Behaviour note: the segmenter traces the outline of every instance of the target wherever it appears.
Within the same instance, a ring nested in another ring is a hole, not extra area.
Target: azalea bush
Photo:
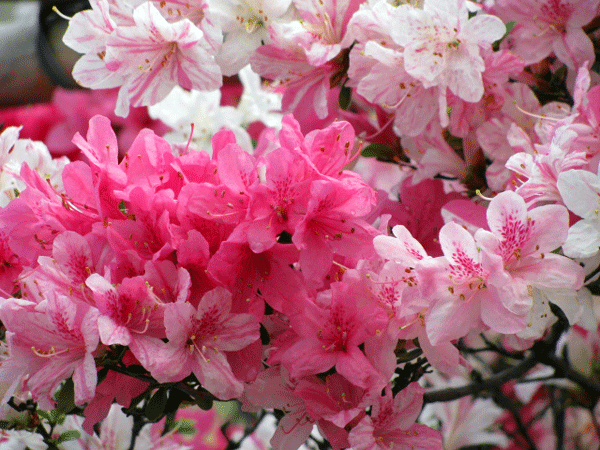
[[[102,93],[54,103],[64,111],[45,143],[22,138],[19,127],[7,126],[0,135],[0,293],[0,448],[115,449],[404,449],[600,449],[600,312],[598,305],[600,262],[600,79],[595,55],[600,45],[600,0],[423,0],[401,1],[371,0],[91,0],[91,9],[73,15],[63,41],[82,55],[72,71],[77,83]],[[114,99],[115,114],[97,106],[105,96]]]

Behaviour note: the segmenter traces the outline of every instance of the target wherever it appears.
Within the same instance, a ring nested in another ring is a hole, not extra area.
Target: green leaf
[[[197,433],[197,431],[194,426],[194,422],[190,420],[184,420],[186,419],[177,422],[176,429],[178,433],[186,435],[193,435]]]
[[[366,157],[378,157],[386,155],[391,153],[391,149],[385,145],[377,143],[369,145],[362,150],[361,156]]]
[[[209,397],[198,397],[196,400],[196,404],[203,410],[208,411],[213,408],[213,399]]]
[[[165,408],[168,400],[167,393],[166,389],[159,388],[150,399],[146,404],[144,412],[149,421],[156,422],[162,418],[164,414]]]
[[[66,414],[70,412],[75,408],[74,397],[74,384],[72,378],[65,381],[60,390],[57,397],[57,405],[56,409],[61,413]]]
[[[68,430],[64,432],[56,439],[55,443],[58,444],[68,441],[79,439],[81,437],[81,433],[79,431],[75,430]]]
[[[37,413],[37,415],[43,419],[47,420],[49,422],[51,421],[51,417],[49,413],[43,410],[39,410],[38,408]]]
[[[348,110],[349,106],[350,106],[351,102],[352,89],[348,87],[344,86],[342,86],[340,90],[338,101],[339,105],[342,110]]]
[[[502,42],[513,29],[515,27],[516,23],[515,21],[510,21],[505,24],[506,30],[505,34],[498,40],[493,43],[492,46],[496,52],[499,48],[500,43]]]
[[[506,32],[505,36],[512,31],[516,24],[516,22],[514,21],[510,21],[506,23]]]
[[[55,409],[51,411],[50,412],[50,423],[53,424],[61,424],[64,422],[65,416],[61,412],[56,409]]]
[[[129,374],[135,377],[135,375],[148,375],[148,373],[147,369],[140,365],[128,365],[126,369],[128,373]]]
[[[265,326],[261,323],[260,326],[260,335],[261,343],[264,345],[268,345],[270,341],[270,336],[268,331]]]

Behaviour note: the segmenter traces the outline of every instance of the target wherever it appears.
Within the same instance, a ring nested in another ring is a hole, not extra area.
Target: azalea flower
[[[484,91],[482,76],[485,66],[481,53],[481,47],[488,47],[504,35],[506,28],[500,19],[491,15],[479,14],[469,20],[468,2],[459,0],[425,0],[421,9],[406,5],[397,8],[395,27],[391,30],[391,36],[397,44],[403,47],[404,66],[407,73],[422,82],[425,88],[436,86],[448,87],[453,93],[465,101],[476,102],[480,100]]]

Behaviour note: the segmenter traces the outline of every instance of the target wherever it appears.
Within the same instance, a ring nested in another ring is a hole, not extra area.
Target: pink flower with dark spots
[[[232,352],[243,349],[259,338],[259,325],[257,320],[252,314],[231,314],[232,296],[225,288],[217,287],[204,295],[196,308],[186,302],[171,303],[165,306],[164,321],[168,343],[161,346],[162,342],[147,342],[149,346],[144,347],[146,352],[142,358],[154,377],[161,382],[172,382],[181,380],[192,373],[206,389],[220,399],[229,399],[240,396],[243,390],[243,384],[234,376],[225,352]]]
[[[412,383],[393,397],[387,388],[384,396],[379,397],[374,403],[370,416],[366,416],[350,431],[349,442],[354,450],[384,450],[393,449],[438,450],[443,448],[441,433],[423,425],[414,423],[422,410],[422,398],[424,390],[416,383]]]

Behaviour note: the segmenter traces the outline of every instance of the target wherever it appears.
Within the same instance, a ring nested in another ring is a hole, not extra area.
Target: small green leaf
[[[515,27],[516,23],[515,21],[510,21],[505,24],[506,30],[505,34],[499,39],[492,44],[493,49],[496,51],[499,49],[500,44],[507,36],[513,29]]]
[[[165,409],[168,399],[166,390],[161,388],[157,390],[147,403],[144,412],[149,421],[154,422],[158,421],[163,417]]]
[[[186,419],[177,422],[176,429],[178,433],[186,435],[193,435],[197,433],[197,431],[195,427],[194,428],[194,423],[190,420],[184,420]]]
[[[64,432],[56,439],[55,443],[58,444],[68,441],[79,439],[81,437],[81,433],[79,431],[75,430],[68,430]]]
[[[50,423],[53,424],[61,424],[64,422],[65,416],[61,412],[56,409],[55,409],[51,411],[50,412]]]
[[[213,399],[209,397],[200,397],[196,399],[196,404],[203,410],[208,411],[212,409],[213,403]]]
[[[127,367],[127,372],[133,376],[138,375],[147,375],[148,373],[147,369],[140,365],[130,365],[128,366]]]
[[[362,150],[361,156],[366,157],[378,157],[386,155],[391,153],[391,149],[383,144],[378,143],[374,143],[369,145]]]
[[[48,421],[49,422],[51,421],[51,417],[49,413],[43,410],[37,410],[37,413],[39,417]]]
[[[348,87],[344,86],[342,86],[340,90],[338,101],[339,105],[342,110],[348,110],[349,106],[350,106],[351,102],[352,89]]]
[[[65,381],[60,390],[57,397],[57,410],[61,413],[66,414],[70,412],[75,408],[74,397],[74,384],[72,378]]]
[[[260,326],[260,337],[262,345],[268,345],[270,341],[270,336],[268,331],[265,326],[261,323]]]

